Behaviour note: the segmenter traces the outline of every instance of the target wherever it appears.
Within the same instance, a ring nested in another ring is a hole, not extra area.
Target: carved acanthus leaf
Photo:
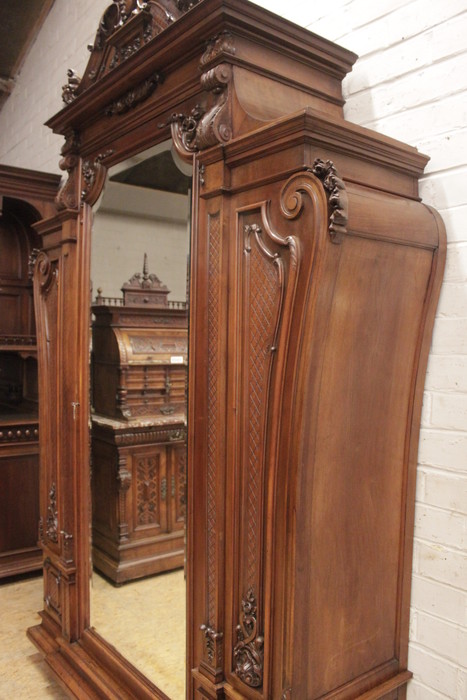
[[[324,161],[318,158],[314,162],[312,170],[313,174],[321,180],[328,195],[328,199],[330,210],[329,231],[331,239],[334,243],[340,243],[343,235],[347,233],[348,211],[348,198],[344,182],[339,176],[332,161]]]

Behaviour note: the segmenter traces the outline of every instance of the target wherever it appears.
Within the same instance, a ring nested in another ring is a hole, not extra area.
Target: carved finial
[[[143,282],[148,280],[149,279],[148,266],[148,258],[147,253],[144,253],[143,270]]]
[[[68,80],[67,84],[62,87],[62,99],[65,104],[71,104],[76,98],[76,94],[78,89],[81,82],[81,78],[77,75],[73,69],[68,69],[67,72]]]

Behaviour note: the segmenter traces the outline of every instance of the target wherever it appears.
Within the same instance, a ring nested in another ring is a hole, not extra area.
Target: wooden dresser
[[[117,584],[136,578],[183,566],[186,495],[186,384],[187,354],[187,311],[185,302],[167,302],[169,291],[154,275],[148,275],[146,257],[143,272],[136,274],[122,287],[123,295],[121,299],[104,298],[99,294],[93,307],[93,355],[92,476],[93,526],[93,562],[95,567]]]

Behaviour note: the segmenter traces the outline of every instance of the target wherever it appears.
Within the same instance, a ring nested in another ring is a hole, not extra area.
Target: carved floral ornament
[[[264,638],[258,635],[257,628],[257,602],[252,587],[247,592],[246,598],[242,602],[242,616],[240,624],[237,627],[237,643],[234,649],[235,672],[242,681],[249,686],[256,688],[261,686],[263,682],[264,644]]]

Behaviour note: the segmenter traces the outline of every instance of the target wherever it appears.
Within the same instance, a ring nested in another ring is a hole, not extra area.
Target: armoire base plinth
[[[403,671],[390,679],[383,682],[377,686],[356,696],[351,689],[348,689],[347,696],[345,690],[341,689],[334,691],[319,699],[320,700],[335,700],[346,697],[358,700],[405,700],[406,696],[406,687],[407,683],[412,677],[411,671]],[[194,690],[194,696],[195,700],[219,700],[223,699],[234,700],[240,700],[245,697],[229,684],[225,683],[214,684],[197,669],[192,671]],[[294,700],[294,696],[291,690],[283,692],[281,700]]]
[[[57,625],[46,614],[42,613],[42,624],[28,629],[27,633],[29,638],[44,656],[45,661],[51,669],[59,683],[71,697],[89,700],[169,700],[167,696],[155,686],[141,673],[91,628],[85,631],[78,642],[70,643],[64,640]]]

